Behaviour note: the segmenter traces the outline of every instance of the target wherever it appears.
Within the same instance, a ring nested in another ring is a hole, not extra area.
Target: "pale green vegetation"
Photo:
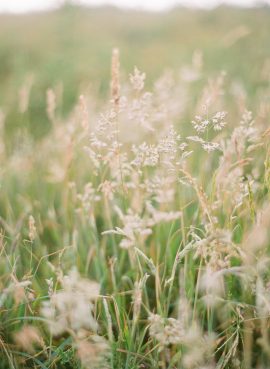
[[[119,369],[268,369],[270,364],[269,318],[270,314],[269,234],[270,222],[269,186],[270,182],[269,138],[270,100],[270,12],[268,8],[244,10],[223,7],[210,12],[180,9],[164,14],[121,12],[114,9],[85,10],[68,7],[53,13],[0,17],[0,161],[0,230],[0,368]]]

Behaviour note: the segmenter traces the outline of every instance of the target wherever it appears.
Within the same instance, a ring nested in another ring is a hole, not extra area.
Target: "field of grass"
[[[180,9],[158,14],[118,10],[113,8],[85,9],[67,6],[57,11],[37,14],[0,16],[0,359],[0,369],[252,369],[268,369],[270,365],[270,205],[269,200],[270,178],[270,8],[242,9],[221,7],[211,11]]]

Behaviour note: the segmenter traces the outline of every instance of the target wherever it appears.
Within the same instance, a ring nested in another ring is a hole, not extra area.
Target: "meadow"
[[[21,15],[0,15],[0,348],[0,369],[11,369],[268,369],[270,365],[269,319],[270,315],[270,205],[269,200],[270,174],[269,129],[270,106],[270,8],[243,9],[223,6],[210,11],[180,8],[164,13],[126,11],[113,8],[85,9],[68,5],[56,11]]]

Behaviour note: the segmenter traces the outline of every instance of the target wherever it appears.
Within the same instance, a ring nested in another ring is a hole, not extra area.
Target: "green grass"
[[[176,369],[230,369],[269,368],[269,340],[269,152],[270,12],[268,8],[244,9],[221,7],[211,11],[179,9],[159,14],[115,10],[111,8],[89,9],[67,7],[54,12],[17,16],[0,15],[0,104],[3,115],[0,140],[0,226],[1,232],[0,255],[0,368],[49,368]],[[196,131],[191,122],[198,114],[209,120],[221,111],[226,111],[226,126],[219,131],[209,127],[203,132]],[[111,82],[111,54],[114,47],[120,48],[120,106],[116,76]],[[135,65],[146,73],[145,90],[135,89],[128,79]],[[33,78],[26,110],[20,112],[19,92]],[[219,143],[219,149],[207,153],[200,143],[188,138],[197,135],[207,144]],[[55,97],[55,108],[45,100],[49,87]],[[54,303],[59,309],[51,326],[48,318]],[[112,102],[110,94],[110,83],[116,87]],[[68,318],[59,327],[57,323],[66,313]],[[187,68],[196,77],[187,81]],[[92,280],[99,284],[99,296],[96,291]],[[200,50],[203,64],[198,63]],[[253,117],[247,115],[245,110],[252,111]]]

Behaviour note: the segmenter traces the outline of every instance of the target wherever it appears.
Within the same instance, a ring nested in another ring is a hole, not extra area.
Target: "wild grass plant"
[[[254,100],[254,111],[249,110],[245,88],[223,71],[210,75],[206,73],[201,51],[194,52],[191,62],[177,71],[166,71],[148,90],[145,86],[147,75],[135,67],[127,80],[122,78],[119,51],[115,48],[112,53],[111,92],[108,103],[97,103],[94,95],[82,94],[68,118],[63,118],[58,108],[59,96],[57,89],[48,89],[46,96],[46,112],[51,124],[51,131],[39,141],[34,141],[28,131],[23,129],[13,150],[7,150],[4,138],[5,114],[1,113],[1,195],[0,199],[1,223],[0,368],[51,368],[178,369],[268,368],[270,364],[269,322],[270,300],[269,275],[269,239],[270,211],[268,190],[270,184],[269,131],[269,64],[265,63],[263,98]],[[25,89],[21,90],[18,110],[25,117],[31,103],[30,95],[31,79]]]

